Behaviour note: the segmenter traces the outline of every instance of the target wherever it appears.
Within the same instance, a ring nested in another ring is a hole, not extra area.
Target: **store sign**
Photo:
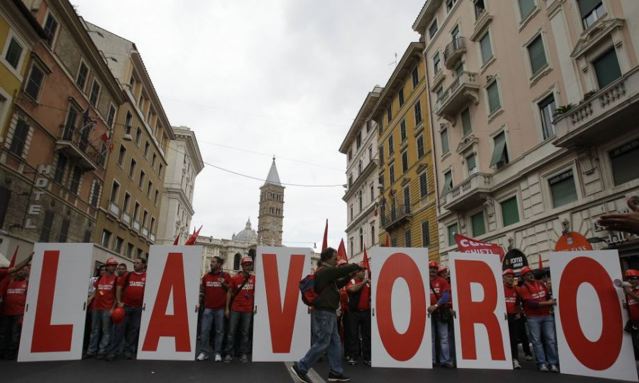
[[[42,212],[42,204],[41,199],[42,195],[46,194],[47,187],[49,186],[49,179],[53,174],[53,167],[50,165],[40,165],[37,170],[37,174],[34,182],[32,194],[33,198],[33,202],[28,205],[24,227],[26,229],[35,229],[38,227],[33,223]]]

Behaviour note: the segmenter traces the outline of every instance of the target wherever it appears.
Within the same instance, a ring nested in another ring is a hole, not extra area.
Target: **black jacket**
[[[338,289],[344,286],[348,281],[348,275],[361,269],[358,264],[350,264],[339,268],[335,267],[325,266],[315,273],[315,289],[319,296],[315,299],[314,308],[318,310],[332,311],[336,311],[340,303],[340,298]]]

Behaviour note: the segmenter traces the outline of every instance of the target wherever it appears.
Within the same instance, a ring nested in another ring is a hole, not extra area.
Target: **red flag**
[[[338,262],[340,260],[348,261],[348,259],[344,243],[343,238],[340,242],[337,253],[337,258]]]
[[[498,244],[493,244],[484,242],[471,238],[458,234],[456,233],[454,237],[459,251],[463,253],[493,254],[499,256],[501,261],[503,261],[505,254],[503,248]]]
[[[323,238],[322,247],[322,253],[328,246],[328,219],[326,219],[325,229]]]
[[[194,245],[201,230],[203,226],[202,224],[196,231],[195,228],[193,234],[189,237],[185,243],[185,245]]]
[[[386,233],[386,236],[385,247],[391,247],[391,242],[390,237],[388,233]]]
[[[177,246],[179,243],[179,239],[180,235],[178,234],[175,239],[173,243],[173,245]]]
[[[539,270],[543,269],[543,266],[542,257],[540,253],[538,256],[538,268]]]
[[[364,267],[365,267],[367,271],[370,271],[369,259],[367,253],[366,249],[364,249],[363,261]]]
[[[15,267],[16,260],[18,252],[19,246],[20,245],[17,245],[12,257],[10,261],[9,268],[11,268]]]

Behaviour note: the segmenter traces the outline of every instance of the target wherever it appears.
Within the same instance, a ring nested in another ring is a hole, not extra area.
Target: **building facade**
[[[34,242],[90,242],[97,223],[99,201],[105,179],[105,166],[109,156],[108,137],[114,125],[117,108],[124,101],[118,85],[101,55],[84,29],[84,24],[68,1],[25,1],[4,2],[3,8],[12,6],[23,9],[19,15],[25,19],[11,17],[11,26],[27,21],[42,37],[36,42],[32,37],[12,29],[5,41],[4,59],[22,79],[20,88],[12,95],[11,105],[3,107],[2,144],[0,150],[0,222],[3,251],[6,255],[20,244],[19,258],[28,255]]]
[[[175,135],[138,50],[134,43],[95,25],[85,22],[86,29],[94,42],[103,54],[111,71],[117,79],[125,101],[118,109],[111,139],[113,144],[110,148],[111,154],[106,165],[106,181],[100,201],[97,224],[92,240],[110,253],[130,259],[140,256],[148,256],[149,246],[156,242],[161,199],[165,192],[164,178],[167,167],[166,153],[168,149],[170,140],[175,139]]]
[[[265,184],[260,187],[260,193],[258,223],[258,244],[266,246],[282,246],[284,194],[284,186],[281,184],[274,157]]]
[[[194,131],[186,126],[173,127],[176,139],[169,141],[166,156],[168,164],[164,178],[164,192],[161,196],[161,206],[157,232],[157,244],[172,244],[177,237],[180,244],[185,242],[189,234],[191,219],[194,213],[193,204],[193,195],[196,176],[203,170],[204,164]]]
[[[236,234],[233,234],[231,239],[220,239],[204,236],[197,236],[196,245],[202,245],[204,250],[202,260],[202,272],[205,273],[209,270],[211,259],[216,256],[220,257],[224,260],[223,269],[229,273],[241,271],[241,257],[250,256],[254,259],[258,236],[257,232],[253,229],[249,218],[244,229]]]
[[[347,251],[353,261],[358,262],[363,259],[363,250],[379,244],[379,233],[378,198],[379,194],[378,171],[378,125],[371,117],[371,111],[378,101],[384,88],[376,86],[366,97],[340,147],[339,151],[347,156],[347,190],[342,198],[347,205],[347,222],[346,233],[348,240],[348,247]]]
[[[619,247],[623,255],[638,255],[638,245],[620,233],[602,231],[594,222],[605,212],[626,210],[625,198],[639,192],[639,169],[634,165],[639,159],[639,130],[631,116],[639,115],[639,70],[637,56],[639,45],[639,2],[617,0],[519,0],[507,5],[493,1],[430,0],[425,3],[413,26],[425,44],[424,55],[427,65],[438,194],[439,243],[443,256],[455,249],[454,234],[458,232],[481,240],[500,244],[506,248],[518,248],[535,261],[539,254],[545,260],[564,230],[578,231],[597,243],[596,247]]]
[[[425,79],[426,72],[422,58],[424,43],[412,42],[407,48],[385,86],[371,113],[372,119],[377,122],[378,130],[379,183],[382,191],[379,202],[379,211],[381,222],[380,243],[385,243],[388,234],[392,246],[405,247],[428,247],[429,259],[437,259],[438,253],[434,176],[432,160],[431,126],[427,107],[429,99]]]

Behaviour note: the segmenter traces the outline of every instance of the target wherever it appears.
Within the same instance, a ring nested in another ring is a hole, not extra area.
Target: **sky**
[[[327,187],[286,186],[285,194],[283,240],[286,246],[301,247],[321,246],[325,220],[329,221],[329,245],[336,247],[345,235],[347,207],[343,199],[347,157],[339,152],[339,148],[368,92],[376,85],[384,85],[408,44],[420,38],[411,27],[425,0],[376,1],[368,0],[196,0],[108,0],[71,0],[80,15],[88,21],[134,42],[141,54],[171,124],[187,126],[195,131],[203,159],[206,163],[265,180],[274,155],[281,182],[308,185],[334,185]],[[206,164],[196,180],[192,226],[203,226],[201,235],[228,238],[243,229],[249,217],[256,231],[259,208],[259,188],[264,182],[228,173]]]

